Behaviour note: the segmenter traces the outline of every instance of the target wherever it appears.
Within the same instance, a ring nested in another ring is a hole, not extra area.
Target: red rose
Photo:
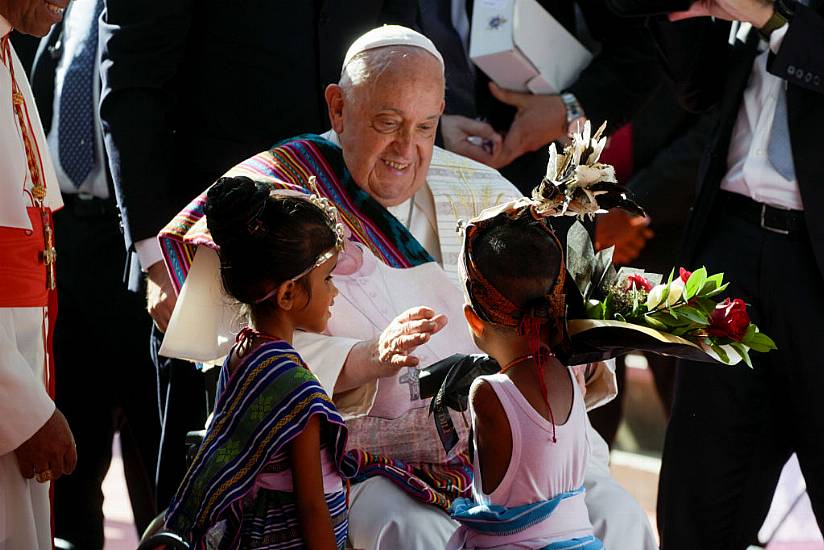
[[[631,290],[634,283],[635,289],[642,289],[648,292],[653,288],[653,284],[643,276],[639,274],[632,274],[627,277],[627,283],[626,290]]]
[[[682,281],[686,284],[689,278],[692,274],[692,272],[688,271],[684,268],[680,266],[679,271],[680,277]]]
[[[721,337],[727,337],[737,341],[742,340],[750,323],[750,319],[747,312],[745,302],[740,299],[731,300],[728,298],[717,305],[709,317],[710,325],[707,329],[707,333],[712,336]]]

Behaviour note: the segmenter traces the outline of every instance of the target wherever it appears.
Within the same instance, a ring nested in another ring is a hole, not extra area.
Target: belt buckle
[[[760,225],[761,228],[778,234],[785,235],[789,235],[790,231],[786,229],[777,228],[766,225],[765,221],[765,217],[767,205],[763,203],[761,204]]]

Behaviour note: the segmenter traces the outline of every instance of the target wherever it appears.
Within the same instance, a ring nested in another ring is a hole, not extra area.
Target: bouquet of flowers
[[[614,350],[622,339],[621,347],[637,346],[637,349],[673,355],[685,358],[734,364],[742,360],[751,367],[749,351],[766,352],[776,348],[774,342],[751,322],[744,301],[738,298],[718,300],[727,287],[722,274],[709,275],[704,267],[691,272],[681,267],[676,277],[674,268],[664,283],[661,275],[645,273],[641,270],[626,267],[617,272],[611,263],[612,248],[594,254],[589,236],[581,224],[577,223],[570,229],[567,242],[568,270],[583,300],[583,319],[569,320],[573,341],[602,350]]]

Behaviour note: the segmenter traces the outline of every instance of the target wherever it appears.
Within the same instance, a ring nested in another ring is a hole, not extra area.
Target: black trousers
[[[756,541],[757,533],[767,513],[783,466],[793,451],[797,454],[818,524],[824,531],[824,407],[820,406],[824,382],[824,279],[816,264],[807,234],[784,236],[761,228],[729,212],[716,212],[705,234],[697,262],[692,267],[706,266],[711,273],[723,272],[731,284],[727,295],[746,300],[752,320],[777,343],[778,350],[763,354],[752,352],[753,367],[683,362],[678,367],[674,404],[666,438],[658,495],[658,520],[662,550],[726,549],[742,550]]]
[[[156,380],[145,337],[151,325],[142,296],[128,291],[123,282],[122,268],[125,252],[113,201],[84,200],[67,196],[65,208],[55,214],[56,243],[59,254],[57,265],[59,301],[55,333],[56,385],[56,404],[68,420],[77,444],[78,464],[73,474],[58,480],[55,485],[55,508],[56,536],[72,543],[77,550],[102,549],[104,541],[101,485],[111,463],[113,435],[119,431],[127,484],[138,533],[142,532],[156,514],[154,483],[154,474],[160,430],[160,424],[155,404]]]
[[[188,431],[203,430],[207,416],[213,411],[215,390],[219,368],[213,368],[205,372],[198,370],[194,363],[160,356],[159,349],[164,335],[152,324],[150,343],[152,358],[156,367],[158,392],[155,403],[161,419],[162,429],[156,475],[157,489],[157,505],[159,510],[165,510],[176,492],[188,468],[185,438]]]

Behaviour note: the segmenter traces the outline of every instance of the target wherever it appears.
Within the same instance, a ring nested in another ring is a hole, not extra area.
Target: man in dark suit
[[[284,138],[302,133],[326,131],[328,124],[323,89],[329,83],[337,81],[344,53],[356,36],[381,23],[413,23],[417,4],[411,0],[328,0],[239,2],[176,0],[150,2],[143,0],[107,0],[101,29],[103,90],[100,112],[127,243],[132,259],[130,267],[132,289],[137,287],[141,267],[147,274],[148,309],[156,323],[153,345],[156,350],[174,307],[175,293],[163,264],[155,235],[193,196],[235,164]],[[184,437],[187,430],[202,428],[208,406],[204,398],[205,380],[193,365],[157,357],[164,430],[158,476],[158,503],[165,507],[185,472]]]
[[[102,0],[73,0],[64,17],[40,44],[32,72],[32,87],[52,155],[65,207],[54,215],[55,230],[60,232],[61,257],[56,270],[60,281],[59,306],[54,343],[57,373],[56,401],[72,426],[83,456],[72,476],[62,478],[55,483],[55,535],[79,550],[101,550],[104,544],[102,483],[111,463],[113,435],[119,431],[124,470],[137,531],[140,535],[156,515],[154,481],[161,424],[156,407],[151,406],[156,394],[156,379],[145,337],[152,323],[140,296],[127,290],[122,274],[125,252],[111,180],[104,152],[96,106],[99,89],[97,26]]]
[[[714,15],[676,22],[660,21],[652,26],[685,103],[693,109],[716,108],[717,122],[701,168],[699,194],[687,229],[686,266],[706,265],[710,272],[723,272],[732,283],[728,295],[746,300],[751,318],[778,346],[777,352],[751,354],[754,367],[683,363],[679,367],[673,411],[666,439],[659,490],[658,521],[663,549],[724,548],[738,550],[754,543],[771,501],[782,467],[793,451],[797,454],[819,527],[824,527],[824,414],[819,402],[824,380],[819,344],[824,327],[824,171],[821,130],[824,125],[824,2],[814,0],[809,7],[790,0],[708,0],[669,18]],[[734,27],[726,19],[752,24]]]

